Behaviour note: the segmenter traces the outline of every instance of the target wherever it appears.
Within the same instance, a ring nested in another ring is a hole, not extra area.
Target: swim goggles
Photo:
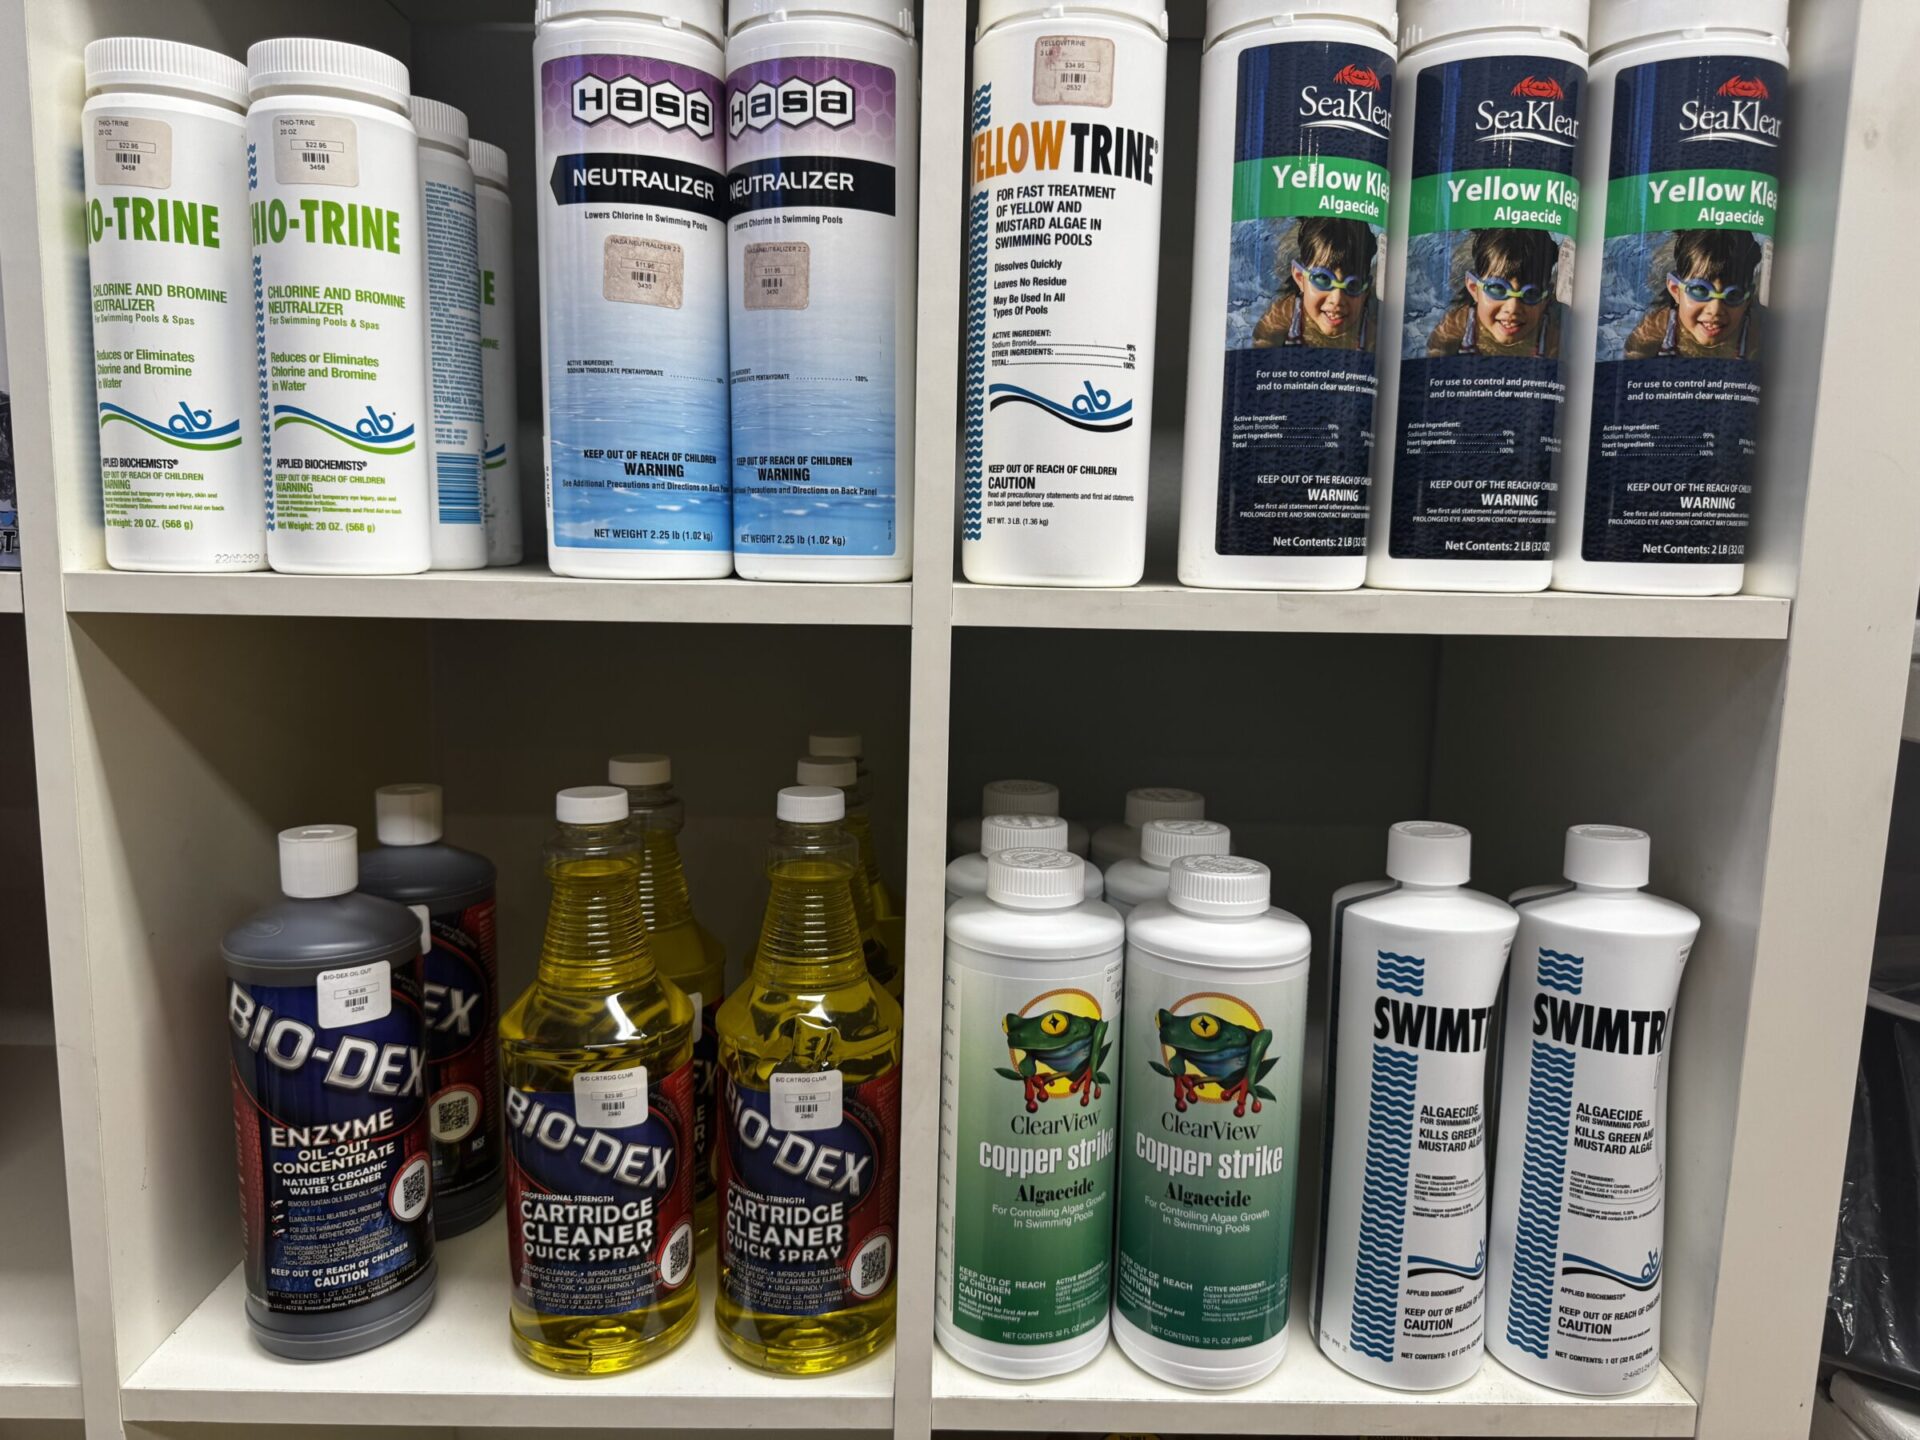
[[[1477,286],[1484,297],[1497,303],[1504,302],[1509,299],[1516,299],[1523,305],[1536,306],[1545,302],[1549,294],[1545,287],[1533,284],[1516,286],[1506,279],[1497,277],[1483,278],[1468,270],[1466,277],[1469,282]]]
[[[1303,270],[1316,290],[1323,292],[1337,290],[1354,295],[1365,295],[1370,288],[1370,277],[1363,273],[1340,278],[1330,269],[1318,266],[1309,268],[1295,266]]]
[[[1703,279],[1684,279],[1670,271],[1667,278],[1670,284],[1677,285],[1691,302],[1702,304],[1717,300],[1734,307],[1745,304],[1752,294],[1751,286],[1736,284],[1723,287],[1718,287]]]

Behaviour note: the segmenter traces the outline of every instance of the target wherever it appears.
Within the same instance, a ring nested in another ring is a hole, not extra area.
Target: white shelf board
[[[133,1374],[122,1389],[122,1411],[126,1421],[268,1425],[297,1417],[302,1424],[587,1427],[666,1429],[890,1429],[892,1422],[892,1346],[874,1358],[827,1376],[796,1378],[766,1374],[739,1363],[720,1344],[711,1316],[715,1279],[711,1253],[700,1259],[700,1313],[692,1333],[669,1355],[619,1376],[568,1378],[541,1371],[518,1355],[509,1338],[505,1217],[497,1216],[485,1226],[439,1246],[439,1275],[434,1306],[413,1330],[376,1350],[333,1362],[296,1362],[269,1355],[250,1337],[244,1317],[245,1280],[238,1266]]]
[[[955,583],[952,616],[956,626],[1250,632],[1331,632],[1458,635],[1629,636],[1782,640],[1787,635],[1791,602],[1783,598],[1752,596],[1670,598],[1545,592],[1530,594],[1448,593],[1364,589],[1332,592],[1195,589],[1164,580],[1125,588],[1056,588]]]
[[[0,571],[0,614],[17,614],[23,612],[22,581],[19,571],[15,570]]]
[[[1328,1361],[1313,1342],[1306,1317],[1297,1307],[1290,1328],[1288,1356],[1272,1377],[1245,1389],[1221,1392],[1186,1390],[1165,1384],[1135,1367],[1113,1341],[1092,1364],[1068,1375],[1035,1382],[999,1382],[964,1368],[935,1346],[933,1382],[934,1428],[1022,1431],[1161,1431],[1239,1434],[1608,1437],[1687,1437],[1695,1432],[1696,1403],[1663,1366],[1653,1385],[1633,1396],[1610,1398],[1572,1396],[1532,1384],[1489,1359],[1475,1379],[1449,1390],[1427,1393],[1393,1391],[1355,1379]]]
[[[591,580],[556,576],[540,564],[484,570],[435,572],[406,576],[297,576],[258,572],[234,574],[188,574],[77,570],[65,574],[65,599],[68,612],[89,612],[556,621],[614,621],[670,623],[907,625],[911,616],[911,584],[808,584],[738,580]]]
[[[69,1239],[55,1051],[51,1045],[0,1044],[0,1094],[6,1094],[9,1119],[24,1124],[0,1137],[0,1335],[0,1420],[78,1419],[82,1415],[74,1286]]]

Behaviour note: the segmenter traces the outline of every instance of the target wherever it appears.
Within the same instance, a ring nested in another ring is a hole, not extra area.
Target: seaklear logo
[[[1370,67],[1348,63],[1331,78],[1335,90],[1323,91],[1318,85],[1307,85],[1300,93],[1299,115],[1302,119],[1301,129],[1337,128],[1353,131],[1384,141],[1390,138],[1391,112],[1379,99],[1382,82],[1377,71]]]
[[[712,137],[716,126],[712,101],[704,92],[685,90],[670,81],[648,83],[628,74],[610,80],[588,73],[574,82],[571,91],[571,114],[576,121],[589,126],[611,119],[629,128],[647,122],[669,131],[687,129],[704,140]]]
[[[1482,100],[1476,110],[1476,140],[1480,143],[1508,143],[1525,140],[1573,149],[1579,138],[1579,120],[1566,108],[1564,88],[1552,77],[1543,78],[1528,74],[1511,86],[1510,95],[1518,104],[1505,104],[1493,99]]]
[[[834,77],[817,83],[794,77],[776,87],[762,81],[743,91],[733,91],[728,98],[728,135],[736,139],[748,128],[761,132],[775,123],[796,128],[816,122],[837,130],[853,122],[856,110],[855,92],[848,82]]]
[[[1564,99],[1564,92],[1558,81],[1550,77],[1542,79],[1530,75],[1523,78],[1512,87],[1511,94],[1518,97],[1541,99]]]
[[[1681,143],[1714,142],[1736,142],[1777,149],[1783,133],[1782,117],[1769,111],[1770,91],[1762,78],[1735,73],[1722,83],[1714,93],[1725,105],[1689,98],[1680,106]]]

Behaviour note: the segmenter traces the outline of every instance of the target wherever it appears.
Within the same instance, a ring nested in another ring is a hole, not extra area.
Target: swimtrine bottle
[[[515,1349],[541,1368],[572,1375],[616,1373],[655,1359],[683,1340],[696,1320],[693,1011],[682,990],[655,970],[638,902],[638,847],[628,824],[627,793],[614,785],[561,790],[556,798],[556,829],[544,852],[552,896],[536,979],[500,1021],[509,1157],[508,1248],[512,1285],[510,1319]]]
[[[507,153],[496,145],[470,139],[469,158],[476,182],[484,426],[483,502],[489,566],[519,564],[523,554],[520,501],[512,224]]]
[[[1059,848],[998,849],[990,859],[986,895],[956,902],[946,917],[936,1333],[946,1352],[970,1368],[1004,1379],[1034,1379],[1078,1369],[1104,1349],[1109,1328],[1124,927],[1110,906],[1084,902],[1084,861]]]
[[[802,756],[796,763],[795,782],[802,786],[831,786],[842,791],[845,803],[842,826],[857,845],[860,861],[850,887],[862,928],[864,949],[870,974],[898,1000],[901,996],[904,981],[905,927],[902,915],[880,920],[874,903],[870,878],[878,871],[874,860],[870,818],[858,778],[857,761],[846,757]]]
[[[988,815],[980,821],[980,852],[957,857],[948,864],[945,874],[945,903],[950,907],[961,899],[985,895],[991,856],[1003,849],[1068,849],[1069,825],[1064,818],[1051,815]],[[1084,899],[1101,900],[1105,893],[1104,877],[1098,867],[1087,861],[1083,863]]]
[[[1665,1125],[1668,1069],[1677,986],[1701,922],[1686,907],[1646,893],[1650,844],[1645,832],[1607,825],[1576,825],[1567,832],[1564,872],[1570,886],[1516,896],[1519,921],[1508,991],[1488,1269],[1487,1345],[1498,1360],[1527,1379],[1576,1394],[1621,1394],[1644,1388],[1658,1373],[1664,1259]]]
[[[1328,1031],[1324,1203],[1314,1327],[1322,1351],[1341,1368],[1372,1383],[1410,1390],[1440,1389],[1468,1380],[1483,1363],[1488,1151],[1487,1058],[1497,1040],[1497,1003],[1517,920],[1511,906],[1468,888],[1471,836],[1461,827],[1425,821],[1396,823],[1388,832],[1386,879],[1347,886],[1335,893],[1329,947],[1335,966]]]
[[[720,1144],[720,1287],[714,1311],[722,1342],[737,1356],[762,1369],[794,1375],[824,1374],[875,1353],[894,1333],[901,1037],[899,1005],[868,974],[851,890],[858,850],[841,826],[845,798],[835,787],[791,787],[781,791],[768,867],[770,893],[749,979],[729,996],[719,1013],[722,1132]]]
[[[365,1351],[404,1332],[423,1316],[434,1298],[436,1272],[419,919],[399,904],[354,892],[358,873],[354,827],[321,824],[282,831],[279,837],[281,887],[286,899],[230,931],[223,940],[249,1328],[264,1348],[292,1359],[330,1359]]]

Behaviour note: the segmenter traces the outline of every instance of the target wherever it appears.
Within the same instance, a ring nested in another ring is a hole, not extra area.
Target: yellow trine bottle
[[[712,1243],[715,1209],[712,1151],[718,1123],[714,1083],[717,1048],[713,1017],[725,995],[723,946],[695,917],[677,840],[686,820],[684,803],[673,790],[670,756],[639,752],[610,759],[607,778],[628,792],[630,824],[640,851],[636,891],[656,968],[687,994],[695,1012],[693,1054],[696,1105],[694,1179],[698,1241],[703,1250]]]
[[[682,990],[658,974],[649,950],[638,899],[639,850],[629,829],[626,791],[610,785],[559,791],[556,831],[543,851],[552,894],[536,979],[500,1020],[500,1037],[507,1106],[509,1256],[512,1276],[511,1327],[515,1347],[538,1366],[569,1375],[621,1372],[664,1354],[688,1334],[698,1311],[694,1261],[692,1008]]]
[[[858,783],[857,762],[849,757],[801,756],[796,765],[796,783],[800,786],[826,786],[840,789],[845,807],[842,827],[856,846],[857,858],[850,881],[851,896],[861,928],[865,957],[870,974],[897,1000],[902,997],[904,976],[904,917],[879,918],[874,903],[871,877],[877,873],[873,862],[870,818]]]
[[[897,1235],[900,1007],[867,972],[853,900],[858,848],[841,827],[845,801],[837,788],[816,786],[782,789],[768,867],[770,892],[750,978],[729,997],[718,1014],[721,1099],[719,1285],[714,1311],[723,1342],[742,1359],[769,1370],[801,1376],[829,1372],[876,1352],[894,1333]]]
[[[904,908],[882,876],[876,861],[870,826],[866,819],[868,798],[872,788],[871,771],[864,759],[864,741],[860,731],[813,731],[808,738],[808,753],[815,757],[853,759],[856,764],[856,789],[848,793],[849,825],[861,847],[862,863],[867,875],[877,921],[903,918]],[[855,819],[856,796],[858,815]]]

